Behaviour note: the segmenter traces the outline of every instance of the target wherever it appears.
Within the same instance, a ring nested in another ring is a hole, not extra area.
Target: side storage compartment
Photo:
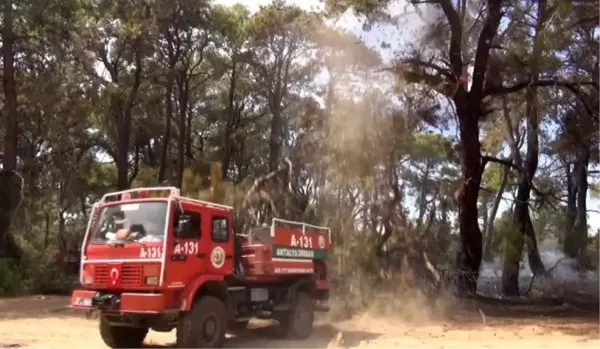
[[[283,275],[308,275],[316,273],[315,266],[315,261],[327,261],[331,240],[329,228],[315,226],[305,223],[288,221],[274,218],[271,227],[264,227],[252,229],[246,237],[242,256],[243,264],[248,276]]]

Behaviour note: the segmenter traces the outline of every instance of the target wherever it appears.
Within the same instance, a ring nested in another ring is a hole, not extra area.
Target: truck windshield
[[[90,235],[90,240],[92,244],[103,244],[113,242],[158,242],[164,240],[164,233],[167,209],[167,202],[144,202],[142,203],[134,203],[122,204],[104,207],[100,214],[100,220],[95,226],[94,230]]]

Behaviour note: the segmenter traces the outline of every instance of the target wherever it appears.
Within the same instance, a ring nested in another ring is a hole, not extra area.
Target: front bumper
[[[72,294],[70,308],[84,310],[100,310],[112,312],[129,313],[157,314],[165,311],[166,307],[166,296],[161,293],[108,293],[91,290],[75,290]]]

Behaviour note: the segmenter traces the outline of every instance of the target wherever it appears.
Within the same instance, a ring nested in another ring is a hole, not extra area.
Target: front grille
[[[140,287],[143,286],[143,266],[139,264],[125,264],[121,266],[120,276],[120,280],[119,284],[124,288]],[[110,284],[110,270],[113,268],[109,265],[95,265],[94,268],[93,287],[108,287]]]

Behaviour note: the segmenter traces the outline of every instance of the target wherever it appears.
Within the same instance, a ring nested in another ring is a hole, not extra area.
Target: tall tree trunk
[[[165,109],[164,130],[161,150],[160,159],[160,163],[158,175],[158,182],[162,183],[166,180],[167,158],[169,145],[171,137],[171,123],[173,112],[172,102],[173,88],[174,80],[172,67],[168,74],[166,86],[165,101]]]
[[[513,227],[523,236],[528,248],[528,257],[531,270],[535,275],[542,274],[545,270],[537,247],[537,243],[529,211],[529,204],[531,189],[531,185],[538,167],[539,147],[539,112],[536,97],[536,87],[529,87],[526,91],[527,127],[527,152],[523,172],[520,173],[515,206],[513,213]],[[523,238],[512,237],[507,240],[514,242],[515,246],[505,245],[505,260],[503,274],[503,293],[508,296],[514,296],[519,294],[518,276],[523,242]],[[533,48],[531,58],[531,79],[534,84],[539,80],[539,62],[542,52],[542,48],[540,39],[546,19],[546,0],[540,0],[538,4],[536,30],[533,40]]]
[[[282,151],[284,135],[284,122],[282,112],[282,99],[287,95],[288,72],[291,62],[291,58],[280,58],[276,64],[274,81],[271,83],[273,88],[269,93],[269,105],[272,116],[271,125],[271,129],[269,147],[270,147],[269,160],[269,170],[273,171],[277,169],[282,155]]]
[[[157,158],[156,160],[155,150],[151,143],[151,139],[147,138],[144,144],[144,149],[145,157],[149,166],[154,168],[157,164]]]
[[[279,165],[279,161],[281,157],[282,146],[283,142],[283,125],[280,106],[277,105],[272,108],[272,117],[270,138],[269,145],[270,152],[269,155],[269,170],[273,171],[277,169]],[[273,103],[281,103],[279,101]]]
[[[575,223],[577,212],[577,187],[573,179],[574,174],[577,173],[577,166],[574,166],[573,171],[571,168],[571,164],[567,162],[565,165],[565,172],[567,188],[567,205],[566,220],[564,229],[565,233],[564,242],[564,251],[567,256],[575,257],[576,253],[573,247],[571,236],[571,232]]]
[[[45,228],[44,241],[42,254],[45,253],[48,247],[50,239],[51,222],[51,218],[49,213],[47,210],[44,214],[45,218]]]
[[[477,46],[473,63],[473,71],[469,89],[469,78],[463,56],[463,30],[460,16],[451,0],[441,0],[436,2],[444,13],[450,27],[449,54],[449,70],[444,75],[449,79],[443,94],[451,97],[456,108],[460,132],[461,160],[461,178],[454,196],[459,209],[458,219],[459,223],[460,245],[456,258],[457,273],[454,282],[457,291],[462,294],[475,295],[482,254],[482,236],[478,221],[478,197],[481,180],[485,164],[482,160],[479,127],[482,111],[482,100],[489,95],[486,84],[486,75],[488,71],[490,52],[503,15],[502,7],[504,2],[500,0],[487,0],[487,12],[477,42]],[[431,82],[432,75],[426,74],[415,74],[419,76],[413,82],[432,86],[441,86]],[[403,76],[410,79],[409,74]]]
[[[527,247],[528,257],[530,268],[535,275],[543,274],[545,269],[538,250],[536,238],[530,215],[529,204],[531,189],[531,184],[537,171],[539,152],[539,123],[536,97],[533,88],[529,88],[526,93],[528,114],[527,141],[527,154],[525,162],[525,173],[520,174],[515,210],[513,214],[513,223],[519,227],[519,231],[524,235],[524,240]],[[537,75],[532,79],[537,80]]]
[[[23,178],[16,172],[17,166],[18,129],[17,120],[18,115],[16,82],[14,76],[14,51],[15,35],[13,31],[13,1],[5,0],[3,8],[2,48],[3,68],[4,109],[5,119],[4,152],[2,162],[3,168],[0,174],[0,256],[6,256],[19,261],[23,253],[10,232],[12,220],[22,200]]]
[[[83,219],[83,223],[87,224],[88,220],[88,216],[86,208],[86,203],[85,201],[86,197],[83,191],[84,190],[82,190],[79,195],[80,203],[81,214]]]
[[[4,25],[2,33],[3,81],[5,112],[5,132],[3,162],[3,170],[7,172],[15,171],[17,166],[17,134],[18,130],[17,121],[17,97],[16,84],[14,76],[14,49],[15,35],[13,31],[13,0],[5,0],[3,9],[4,15]]]
[[[66,224],[64,216],[65,210],[61,207],[59,207],[58,216],[58,230],[57,237],[60,251],[63,252],[67,251],[69,246],[68,247],[69,243],[67,240],[65,233]]]
[[[485,238],[485,233],[488,229],[488,225],[489,213],[490,209],[489,206],[489,197],[486,196],[482,201],[481,204],[480,213],[482,220],[482,227],[483,235]],[[484,245],[484,252],[485,250],[485,243]]]
[[[126,120],[123,114],[119,119],[117,146],[117,159],[116,163],[117,167],[117,184],[118,190],[126,190],[129,186],[128,170],[129,164],[129,149],[130,127],[130,120]]]
[[[181,189],[183,182],[183,175],[185,168],[185,155],[186,151],[185,147],[187,131],[186,132],[187,120],[187,111],[189,95],[189,80],[187,76],[187,71],[181,70],[178,83],[179,97],[178,103],[179,107],[178,114],[178,121],[179,135],[177,141],[178,148],[177,167],[177,186]]]
[[[493,239],[494,226],[495,220],[497,213],[507,182],[509,170],[506,166],[503,169],[502,179],[499,187],[496,193],[493,204],[488,217],[486,230],[484,230],[485,240],[483,258],[487,261],[492,261],[493,259],[492,249]]]
[[[482,237],[478,222],[478,197],[482,174],[481,159],[478,122],[461,122],[460,135],[463,154],[461,161],[461,168],[463,175],[461,186],[462,192],[459,196],[459,225],[461,248],[457,254],[457,264],[459,271],[456,280],[459,292],[475,295],[477,286],[477,282],[482,255]]]
[[[579,157],[579,164],[577,174],[577,203],[576,218],[573,227],[574,243],[573,250],[575,253],[575,257],[581,261],[587,244],[587,235],[588,231],[587,220],[587,192],[588,188],[587,173],[587,169],[589,165],[590,154],[587,150],[583,150]]]
[[[232,157],[232,135],[234,122],[236,86],[237,84],[237,70],[236,57],[234,53],[232,60],[232,69],[229,89],[227,111],[227,120],[224,132],[223,139],[222,175],[222,179],[227,179]]]
[[[426,165],[425,172],[421,178],[421,184],[419,189],[418,206],[418,215],[416,223],[416,231],[420,231],[424,221],[425,216],[427,209],[427,192],[426,187],[428,183],[429,179],[429,174],[430,166],[428,162]]]
[[[188,107],[187,117],[186,115],[187,120],[186,133],[186,156],[190,162],[194,159],[194,157],[192,149],[192,128],[193,104]]]
[[[121,96],[115,96],[119,101],[118,105],[117,124],[117,133],[118,137],[117,152],[118,189],[123,190],[129,188],[130,184],[129,171],[129,149],[132,130],[132,121],[133,109],[141,83],[142,64],[141,39],[138,35],[133,45],[134,51],[135,68],[133,76],[133,81],[124,104]]]

